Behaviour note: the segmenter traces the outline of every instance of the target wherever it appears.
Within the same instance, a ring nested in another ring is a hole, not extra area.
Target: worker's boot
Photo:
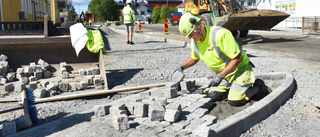
[[[258,86],[260,89],[259,94],[268,95],[271,91],[271,89],[266,86],[263,80],[259,79],[256,79],[254,85],[254,86]]]
[[[220,92],[216,91],[212,91],[208,93],[208,97],[210,97],[214,103],[216,101],[221,101],[227,98],[228,94],[228,92]]]

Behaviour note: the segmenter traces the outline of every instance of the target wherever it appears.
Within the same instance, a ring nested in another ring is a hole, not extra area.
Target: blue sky
[[[81,14],[82,10],[84,12],[86,12],[88,8],[88,4],[89,4],[91,0],[72,0],[74,8],[75,8],[77,13],[80,14]],[[121,0],[116,0],[117,2],[119,1],[123,1]],[[143,0],[137,0],[139,2]],[[258,0],[257,0],[255,1],[260,1]]]

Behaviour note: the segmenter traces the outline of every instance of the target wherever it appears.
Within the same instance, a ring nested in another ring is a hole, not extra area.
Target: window
[[[26,0],[21,0],[21,11],[27,11],[27,8],[26,5],[27,7]]]
[[[28,0],[28,8],[29,14],[32,14],[32,9],[31,0]]]
[[[40,1],[36,0],[36,5],[35,3],[36,8],[37,16],[39,16],[39,2]]]
[[[251,6],[252,4],[252,2],[248,2],[248,6]]]
[[[141,15],[145,15],[145,11],[141,11]]]
[[[244,6],[244,1],[241,1],[241,4],[239,5]]]
[[[39,5],[40,7],[40,16],[43,16],[43,4],[41,0]]]

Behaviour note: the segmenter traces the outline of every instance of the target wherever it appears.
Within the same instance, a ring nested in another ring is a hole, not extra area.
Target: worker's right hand
[[[207,86],[207,87],[211,87],[218,86],[221,82],[223,78],[221,75],[222,74],[216,74],[218,75],[214,75],[209,77],[210,81],[208,85]]]
[[[182,65],[180,66],[174,70],[171,76],[174,80],[176,82],[181,82],[183,79],[185,75],[183,73],[184,68]]]

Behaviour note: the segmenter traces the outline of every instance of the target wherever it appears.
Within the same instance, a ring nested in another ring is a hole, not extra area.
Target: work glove
[[[218,86],[221,82],[223,78],[221,75],[222,74],[216,74],[218,75],[214,75],[210,77],[209,76],[210,83],[209,81],[208,87]]]
[[[182,65],[180,66],[174,70],[171,76],[173,78],[175,82],[181,82],[185,76],[184,72],[183,74],[184,67]]]

